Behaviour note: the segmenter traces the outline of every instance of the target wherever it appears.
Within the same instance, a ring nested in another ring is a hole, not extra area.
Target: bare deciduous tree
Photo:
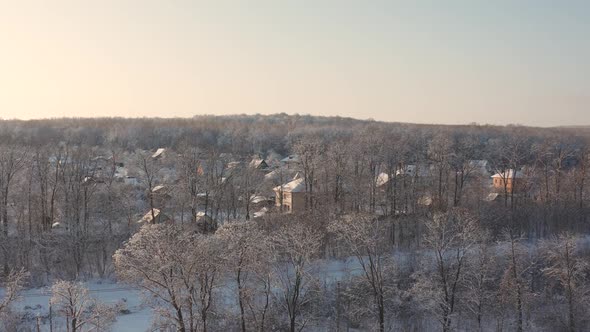
[[[465,269],[467,262],[467,258],[473,246],[477,243],[480,230],[477,219],[463,209],[453,209],[446,213],[439,213],[426,222],[427,232],[424,237],[424,245],[431,251],[434,258],[434,264],[427,264],[418,276],[418,281],[413,290],[414,294],[421,298],[427,309],[435,314],[441,325],[443,331],[450,331],[452,326],[452,319],[455,314],[460,291],[465,281]]]
[[[516,322],[516,331],[522,332],[524,327],[525,316],[524,318],[525,307],[530,297],[530,289],[527,288],[529,274],[534,264],[531,260],[527,248],[521,242],[523,239],[515,229],[511,228],[503,232],[506,240],[504,249],[507,251],[508,265],[504,272],[499,289],[501,299],[506,304],[513,306],[515,312]]]
[[[348,216],[332,221],[329,226],[329,230],[334,233],[337,241],[341,245],[345,252],[349,252],[355,257],[362,268],[364,279],[372,291],[373,298],[379,329],[381,332],[385,331],[386,308],[385,303],[386,299],[393,296],[393,290],[387,282],[387,278],[392,278],[394,269],[393,258],[387,244],[387,239],[388,229],[384,221],[381,221],[371,215],[367,215],[358,214]]]
[[[50,300],[52,306],[56,308],[58,314],[66,318],[67,324],[67,332],[73,332],[84,331],[84,327],[90,325],[95,327],[91,329],[86,329],[86,331],[99,331],[100,328],[105,329],[114,322],[115,316],[112,308],[101,303],[90,297],[88,289],[82,284],[78,282],[62,281],[58,281],[53,284],[51,290],[52,296]]]
[[[278,291],[282,304],[288,313],[289,331],[292,332],[299,331],[304,328],[309,319],[302,314],[303,309],[313,298],[312,285],[317,281],[312,273],[312,260],[319,252],[321,245],[321,236],[316,230],[312,229],[303,223],[302,220],[282,220],[279,228],[273,236],[273,241],[278,251],[279,257],[279,261],[275,265]]]
[[[548,266],[543,269],[544,274],[557,283],[565,296],[567,311],[567,327],[568,331],[572,332],[576,331],[580,318],[584,314],[584,310],[580,310],[585,304],[584,302],[587,298],[589,290],[586,281],[587,272],[590,266],[586,260],[580,256],[577,250],[577,241],[580,239],[570,233],[564,233],[552,239],[544,241],[541,246],[541,250],[545,260],[547,261]]]
[[[274,256],[271,244],[254,222],[235,222],[223,225],[216,234],[222,241],[224,245],[227,268],[233,273],[238,291],[238,302],[240,313],[240,327],[243,332],[247,331],[249,326],[260,331],[264,331],[266,318],[269,307],[270,291],[270,267],[273,263]]]
[[[5,315],[10,306],[14,301],[18,299],[19,294],[23,287],[25,281],[28,276],[28,273],[22,269],[20,270],[15,270],[9,273],[2,285],[4,289],[4,294],[2,298],[0,298],[0,322],[4,313]]]
[[[208,318],[213,304],[214,291],[219,284],[219,274],[223,263],[221,246],[215,237],[188,231],[176,225],[158,224],[156,225],[144,225],[125,245],[122,249],[117,250],[114,256],[116,270],[121,279],[138,286],[147,292],[154,300],[153,304],[165,318],[172,320],[178,331],[207,331],[209,322]]]
[[[483,323],[484,315],[492,306],[491,302],[494,295],[495,285],[493,285],[494,279],[494,274],[497,262],[496,258],[492,251],[490,237],[488,233],[482,230],[479,234],[479,238],[472,249],[472,253],[466,267],[465,276],[466,299],[465,304],[468,309],[476,318],[478,330],[482,332],[484,327]]]

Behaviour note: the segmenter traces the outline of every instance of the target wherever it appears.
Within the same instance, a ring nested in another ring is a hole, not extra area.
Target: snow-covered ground
[[[84,282],[84,284],[90,291],[90,295],[104,303],[112,305],[121,304],[128,310],[128,314],[118,314],[117,319],[112,327],[112,331],[149,332],[153,317],[152,309],[143,304],[141,291],[124,284],[110,281],[98,281]],[[36,288],[21,292],[21,299],[12,306],[14,310],[25,314],[29,321],[33,324],[38,316],[42,332],[49,332],[49,307],[50,293],[49,288]],[[360,265],[355,257],[339,260],[334,259],[326,260],[319,260],[312,263],[309,268],[318,278],[328,284],[332,284],[339,280],[355,275],[359,275],[363,273]],[[222,294],[222,301],[229,307],[236,305],[235,300],[236,288],[233,284],[233,279],[229,278],[221,290]],[[396,259],[399,264],[413,258],[406,253],[396,252]],[[53,318],[54,331],[60,331],[65,330],[63,320]],[[0,295],[2,295],[2,289],[0,289]]]
[[[142,332],[149,330],[152,320],[152,313],[150,308],[142,305],[142,297],[141,292],[126,285],[107,281],[85,282],[86,287],[90,290],[90,295],[106,304],[111,304],[124,303],[130,314],[119,314],[115,323],[112,329],[113,331]],[[21,299],[13,305],[13,310],[25,313],[33,325],[37,317],[39,317],[41,331],[49,331],[49,307],[50,293],[48,288],[38,288],[24,291],[21,295]],[[63,327],[64,322],[58,319],[54,318],[53,322],[54,326],[54,331],[61,331]]]

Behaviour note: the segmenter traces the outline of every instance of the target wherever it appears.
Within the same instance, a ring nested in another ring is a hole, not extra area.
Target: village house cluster
[[[139,202],[144,202],[143,212],[137,212],[137,224],[193,220],[204,233],[216,229],[219,222],[233,218],[258,218],[270,213],[299,213],[307,211],[312,203],[311,194],[316,200],[329,198],[324,194],[330,189],[321,187],[318,180],[307,175],[299,155],[293,154],[282,157],[275,154],[266,157],[257,154],[248,159],[234,157],[230,154],[222,153],[212,158],[208,155],[197,153],[189,169],[183,169],[183,156],[166,148],[159,148],[153,151],[144,151],[117,155],[92,157],[88,173],[82,183],[86,186],[96,186],[111,182],[134,190]],[[534,167],[525,166],[517,170],[506,168],[496,168],[486,160],[467,160],[459,171],[439,168],[433,163],[399,164],[395,168],[375,167],[375,175],[362,185],[373,188],[375,213],[407,213],[419,206],[427,209],[441,199],[437,194],[437,182],[444,176],[446,181],[455,177],[462,190],[469,191],[472,198],[487,202],[511,201],[520,195],[525,195],[536,200],[541,196],[540,180]],[[195,191],[191,203],[177,193],[183,191],[178,187],[189,185]],[[70,162],[69,158],[62,156],[54,156],[49,159],[52,164],[64,165]],[[221,209],[219,200],[234,199]],[[352,188],[343,186],[341,190],[352,196]],[[392,193],[397,196],[395,206],[390,208]],[[185,212],[187,204],[191,205],[192,216],[187,216]],[[61,223],[57,220],[51,227],[60,229]],[[183,174],[184,180],[179,177],[180,172],[188,172],[193,174]],[[451,199],[448,190],[446,199]],[[236,206],[246,206],[245,210]]]

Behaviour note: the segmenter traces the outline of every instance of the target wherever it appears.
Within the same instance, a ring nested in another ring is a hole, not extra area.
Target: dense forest
[[[142,289],[154,314],[154,331],[175,331],[587,331],[590,324],[590,219],[590,168],[590,128],[535,128],[520,126],[462,125],[452,126],[391,123],[345,118],[279,114],[275,115],[199,116],[189,119],[133,119],[115,118],[0,121],[0,287],[0,330],[30,331],[35,325],[13,306],[23,288],[51,286],[55,320],[63,319],[68,331],[104,331],[124,310],[91,301],[80,280],[110,279]],[[46,327],[48,316],[35,320]]]

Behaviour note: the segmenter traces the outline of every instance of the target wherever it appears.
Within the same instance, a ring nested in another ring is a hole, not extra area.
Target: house
[[[283,168],[278,168],[264,175],[264,181],[272,182],[276,184],[279,184],[286,179],[291,178],[295,176],[297,172],[295,170],[291,170]]]
[[[389,183],[389,174],[385,173],[386,172],[381,172],[376,178],[376,187],[378,188],[382,188]]]
[[[139,220],[136,222],[139,224],[159,223],[163,223],[171,220],[168,216],[163,213],[162,213],[160,209],[157,209],[153,208],[153,214],[151,209]]]
[[[429,177],[431,174],[431,167],[430,167],[426,165],[406,165],[396,171],[396,176],[419,177]]]
[[[275,193],[275,204],[277,207],[281,207],[286,211],[290,213],[305,210],[305,186],[304,179],[298,176],[298,173],[295,178],[291,181],[285,184],[278,186],[272,189]]]
[[[154,187],[153,186],[152,193],[155,194],[164,193],[166,188],[166,186],[162,185],[158,185]]]
[[[115,179],[122,181],[128,174],[128,170],[123,166],[118,165],[123,163],[117,163],[115,166],[114,174],[113,175]]]
[[[250,198],[250,211],[260,211],[264,209],[266,211],[273,206],[275,202],[274,199],[260,195],[252,195]]]
[[[158,148],[155,153],[151,156],[154,159],[159,159],[163,157],[166,150],[165,148]]]
[[[269,166],[264,159],[259,158],[255,158],[254,160],[253,158],[249,164],[249,166],[252,168],[261,170],[265,170],[269,169]]]
[[[242,166],[242,162],[240,161],[232,161],[226,164],[226,170],[231,170],[239,168]]]
[[[300,163],[300,159],[298,155],[289,155],[281,160],[281,164],[288,168],[290,168],[297,167]]]
[[[497,173],[491,176],[493,183],[493,188],[499,190],[506,190],[506,192],[511,193],[516,184],[524,178],[524,175],[522,171],[516,171],[512,169],[505,170],[507,171]]]
[[[82,180],[82,184],[85,186],[89,186],[93,184],[104,183],[104,180],[97,178],[93,176],[87,176]]]
[[[425,165],[418,166],[414,165],[406,165],[396,170],[396,178],[403,177],[412,178],[416,177],[420,177],[425,178],[430,176],[429,168]],[[380,189],[386,188],[391,179],[388,173],[384,172],[380,172],[376,177],[376,187]]]
[[[418,198],[417,204],[424,206],[428,206],[432,205],[433,201],[433,200],[432,196],[428,194],[425,194]]]
[[[57,156],[54,155],[49,157],[48,160],[51,165],[64,165],[71,164],[72,162],[71,158],[64,156],[59,155]]]

